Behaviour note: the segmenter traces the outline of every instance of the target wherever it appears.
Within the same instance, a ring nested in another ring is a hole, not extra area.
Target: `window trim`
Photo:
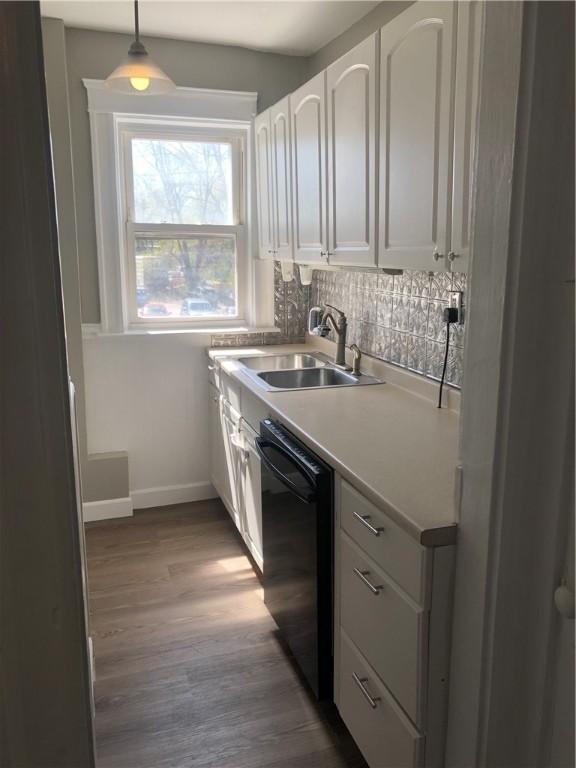
[[[118,167],[121,173],[118,198],[122,231],[120,254],[123,261],[123,284],[126,319],[128,330],[151,328],[196,328],[225,326],[230,327],[246,325],[250,318],[251,282],[252,261],[249,257],[245,219],[247,206],[246,201],[249,191],[246,187],[246,136],[241,132],[220,127],[212,129],[187,123],[159,125],[157,121],[119,118],[116,122],[117,132]],[[230,225],[200,225],[140,223],[133,220],[134,191],[131,142],[134,138],[146,138],[191,140],[203,138],[215,142],[229,143],[232,148],[233,181],[232,200],[234,223]],[[187,237],[200,234],[211,235],[234,236],[236,248],[236,297],[237,315],[233,317],[222,316],[208,316],[185,318],[145,318],[138,315],[136,283],[135,239],[139,236],[154,238],[160,235],[171,237]]]
[[[252,223],[255,214],[253,117],[256,112],[257,93],[177,87],[176,93],[156,96],[144,96],[114,92],[100,80],[83,79],[87,92],[92,154],[95,222],[99,280],[100,320],[97,333],[104,335],[156,332],[186,331],[204,333],[221,331],[274,330],[272,264],[255,259],[255,242]],[[150,130],[163,130],[168,126],[211,130],[211,132],[242,137],[244,142],[243,183],[245,191],[242,221],[246,262],[248,266],[246,281],[245,317],[223,320],[203,318],[203,322],[147,319],[143,322],[131,323],[126,292],[126,262],[122,250],[125,237],[125,220],[121,209],[119,192],[124,172],[119,162],[118,134],[121,124],[146,123]]]

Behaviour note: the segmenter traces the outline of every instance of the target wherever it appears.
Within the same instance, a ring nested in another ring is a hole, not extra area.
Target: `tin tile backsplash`
[[[215,347],[256,346],[271,344],[299,343],[304,342],[307,323],[311,286],[301,286],[298,270],[295,270],[295,277],[290,283],[285,283],[282,279],[280,263],[274,262],[274,324],[276,328],[280,329],[281,333],[225,333],[212,335],[211,345]]]
[[[348,331],[347,344],[356,343],[363,352],[437,380],[442,374],[446,337],[446,327],[443,321],[443,310],[447,307],[451,290],[466,291],[466,274],[460,273],[405,271],[397,276],[381,273],[314,270],[311,290],[311,305],[332,304],[345,312],[348,318]],[[446,381],[457,387],[461,386],[464,345],[464,326],[451,325]]]
[[[348,344],[355,343],[367,354],[409,369],[430,378],[439,379],[442,373],[446,336],[446,327],[443,321],[443,310],[447,306],[451,289],[466,292],[466,274],[407,270],[398,275],[370,272],[313,270],[312,286],[301,286],[297,268],[294,280],[288,283],[283,282],[279,263],[274,264],[274,313],[275,325],[282,333],[232,334],[219,334],[212,337],[212,346],[233,346],[296,343],[304,341],[308,311],[312,305],[332,304],[345,312],[348,319]],[[464,348],[464,326],[452,325],[451,329],[446,381],[456,387],[461,386]]]

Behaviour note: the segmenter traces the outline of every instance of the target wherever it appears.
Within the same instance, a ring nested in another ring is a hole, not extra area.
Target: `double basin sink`
[[[289,354],[239,358],[238,363],[244,368],[244,372],[258,384],[268,390],[292,390],[318,388],[353,386],[383,383],[380,379],[360,373],[356,375],[337,367],[332,364],[327,356],[321,353],[291,353]]]

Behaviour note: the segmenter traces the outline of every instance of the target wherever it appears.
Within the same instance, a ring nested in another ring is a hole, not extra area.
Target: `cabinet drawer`
[[[215,362],[209,359],[208,368],[208,379],[209,383],[218,388],[219,386],[217,374],[217,367]]]
[[[224,398],[236,411],[241,412],[241,385],[227,373],[220,368],[218,372],[219,376],[219,389]]]
[[[344,632],[340,632],[340,645],[339,711],[350,732],[371,768],[414,768],[422,765],[424,738],[401,710],[365,660]]]
[[[381,567],[412,597],[423,605],[426,601],[427,574],[426,563],[426,549],[422,547],[395,523],[344,480],[341,480],[340,525],[366,552]]]
[[[249,424],[251,428],[259,434],[260,430],[260,422],[269,416],[268,407],[247,389],[243,387],[242,392],[242,408],[241,410],[243,419]]]
[[[368,661],[416,725],[421,726],[421,701],[423,689],[423,669],[425,662],[424,645],[427,614],[403,595],[381,569],[354,544],[345,533],[340,533],[340,625]]]

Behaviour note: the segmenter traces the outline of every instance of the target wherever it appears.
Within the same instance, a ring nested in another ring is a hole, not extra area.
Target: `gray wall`
[[[70,128],[65,40],[65,27],[60,19],[42,19],[44,61],[56,196],[60,261],[61,265],[65,318],[67,355],[69,372],[76,389],[76,403],[81,467],[85,467],[87,453],[86,442],[83,355],[82,347],[78,252],[77,247],[73,166],[70,148]]]
[[[86,95],[81,78],[104,79],[125,56],[131,40],[129,35],[74,29],[66,29],[66,39],[73,149],[83,323],[96,323],[100,322],[97,258],[95,235],[92,169],[89,124]],[[258,109],[262,110],[296,88],[306,79],[307,59],[253,51],[237,47],[220,46],[158,38],[145,38],[145,42],[155,60],[180,86],[252,91],[258,91]]]
[[[404,10],[415,1],[385,0],[365,16],[358,21],[343,33],[318,51],[308,59],[306,78],[311,77],[324,69],[334,61],[374,32],[379,29]]]

